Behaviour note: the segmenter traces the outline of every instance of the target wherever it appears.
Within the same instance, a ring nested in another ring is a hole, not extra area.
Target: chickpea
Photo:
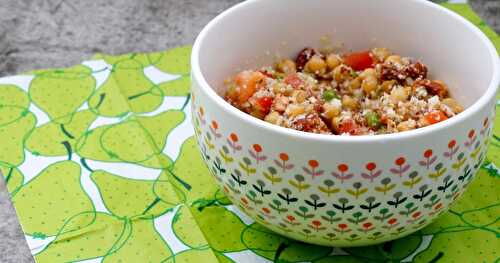
[[[455,100],[451,98],[447,98],[442,100],[442,104],[446,105],[447,106],[455,113],[459,113],[463,111],[463,107]]]
[[[308,72],[314,73],[318,75],[322,75],[325,73],[326,69],[326,63],[320,56],[316,55],[315,55],[306,63],[305,67]]]
[[[346,67],[347,66],[341,64],[334,69],[332,73],[333,73],[333,78],[339,83],[346,79],[350,76],[350,69]]]
[[[397,55],[390,55],[392,56],[388,56],[385,60],[384,63],[387,64],[401,64],[401,57]]]
[[[327,119],[331,119],[340,115],[342,105],[340,100],[336,99],[335,99],[328,103],[323,104],[323,116]]]
[[[383,91],[389,93],[392,89],[393,87],[396,83],[396,81],[394,80],[390,80],[388,81],[384,81],[381,86]]]
[[[411,120],[412,121],[406,121],[399,123],[396,127],[398,131],[406,131],[414,129],[416,124],[415,121]]]
[[[362,79],[371,78],[371,77],[376,78],[376,73],[375,69],[371,68],[368,68],[366,69],[359,75]]]
[[[301,103],[305,101],[307,97],[307,92],[303,90],[294,90],[292,94],[292,97],[296,99],[294,100],[298,103]]]
[[[409,95],[409,91],[408,89],[404,87],[398,86],[391,91],[390,96],[393,103],[398,104],[396,103],[401,102],[406,101]]]
[[[335,54],[332,53],[327,56],[326,61],[328,68],[328,69],[332,70],[336,68],[337,66],[341,64],[341,60],[339,56]]]
[[[276,66],[276,69],[278,72],[285,73],[286,75],[297,72],[296,71],[296,66],[295,62],[289,59],[283,59],[285,60],[281,60]]]
[[[278,112],[274,111],[270,113],[265,117],[265,121],[266,121],[273,124],[279,125],[281,123],[282,119],[282,118]]]
[[[370,76],[370,77],[365,78],[362,83],[362,88],[365,93],[365,94],[369,94],[377,88],[378,84],[377,80],[374,76]]]
[[[349,86],[350,84],[350,89],[353,90],[359,89],[361,87],[361,83],[362,83],[359,77],[358,77],[354,79],[350,82]]]
[[[285,114],[286,114],[292,118],[301,114],[305,112],[305,107],[301,105],[297,104],[290,104],[286,109]]]
[[[357,100],[347,95],[344,95],[342,98],[342,106],[349,109],[354,110],[358,108],[358,104]]]
[[[371,50],[371,52],[375,57],[379,61],[384,61],[390,54],[388,49],[386,48],[375,48]]]

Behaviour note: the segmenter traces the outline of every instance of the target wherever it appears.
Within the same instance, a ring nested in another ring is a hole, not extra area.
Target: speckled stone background
[[[114,54],[133,52],[145,52],[162,50],[181,45],[193,43],[197,34],[208,21],[222,11],[241,0],[116,0],[112,1],[100,0],[87,1],[65,0],[0,0],[0,76],[11,75],[38,68],[59,67],[69,66],[80,62],[99,52]],[[19,263],[34,262],[25,241],[13,208],[8,197],[3,180],[0,180],[0,263]],[[468,0],[475,11],[491,26],[500,33],[500,0]]]

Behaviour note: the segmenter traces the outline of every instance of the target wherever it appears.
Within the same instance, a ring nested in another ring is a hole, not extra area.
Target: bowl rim
[[[411,137],[418,137],[427,135],[450,128],[469,118],[487,106],[492,97],[495,98],[500,84],[500,59],[495,47],[486,35],[478,28],[465,18],[446,8],[432,2],[424,0],[408,0],[439,11],[453,19],[457,20],[475,34],[488,49],[493,65],[493,74],[488,87],[485,93],[469,107],[459,114],[445,121],[428,126],[408,131],[387,134],[375,135],[343,136],[336,135],[318,134],[300,131],[275,125],[264,121],[247,114],[234,107],[228,103],[212,89],[202,74],[199,62],[200,49],[211,28],[223,21],[226,16],[236,11],[265,0],[248,0],[233,6],[219,14],[204,27],[197,37],[193,46],[191,56],[191,73],[192,77],[191,81],[196,81],[202,91],[216,104],[225,111],[237,118],[251,125],[274,132],[283,136],[299,139],[311,140],[321,142],[374,142],[399,140]]]

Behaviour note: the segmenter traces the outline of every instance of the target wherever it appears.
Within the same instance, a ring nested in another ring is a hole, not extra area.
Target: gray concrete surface
[[[0,77],[39,68],[70,66],[90,57],[95,53],[100,52],[114,54],[130,52],[145,52],[162,50],[179,45],[192,43],[195,37],[204,24],[217,14],[240,0],[116,0],[112,1],[100,0],[87,1],[65,0],[0,0]],[[9,200],[3,180],[0,180],[0,263],[24,263],[33,261],[24,239],[14,210]],[[469,0],[472,6],[496,31],[500,33],[500,0]]]

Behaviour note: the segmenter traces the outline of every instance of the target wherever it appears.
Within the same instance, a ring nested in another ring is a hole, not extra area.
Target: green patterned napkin
[[[31,251],[37,262],[88,262],[316,262],[499,262],[500,258],[500,160],[500,116],[497,121],[487,161],[465,195],[451,210],[430,226],[405,238],[377,246],[341,249],[315,246],[296,242],[277,235],[256,224],[233,206],[215,184],[197,151],[190,122],[189,71],[190,47],[182,47],[159,53],[112,56],[100,55],[91,60],[70,68],[34,71],[28,74],[0,79],[0,171],[5,179]],[[444,5],[461,14],[476,24],[500,47],[500,38],[479,19],[467,5]]]

